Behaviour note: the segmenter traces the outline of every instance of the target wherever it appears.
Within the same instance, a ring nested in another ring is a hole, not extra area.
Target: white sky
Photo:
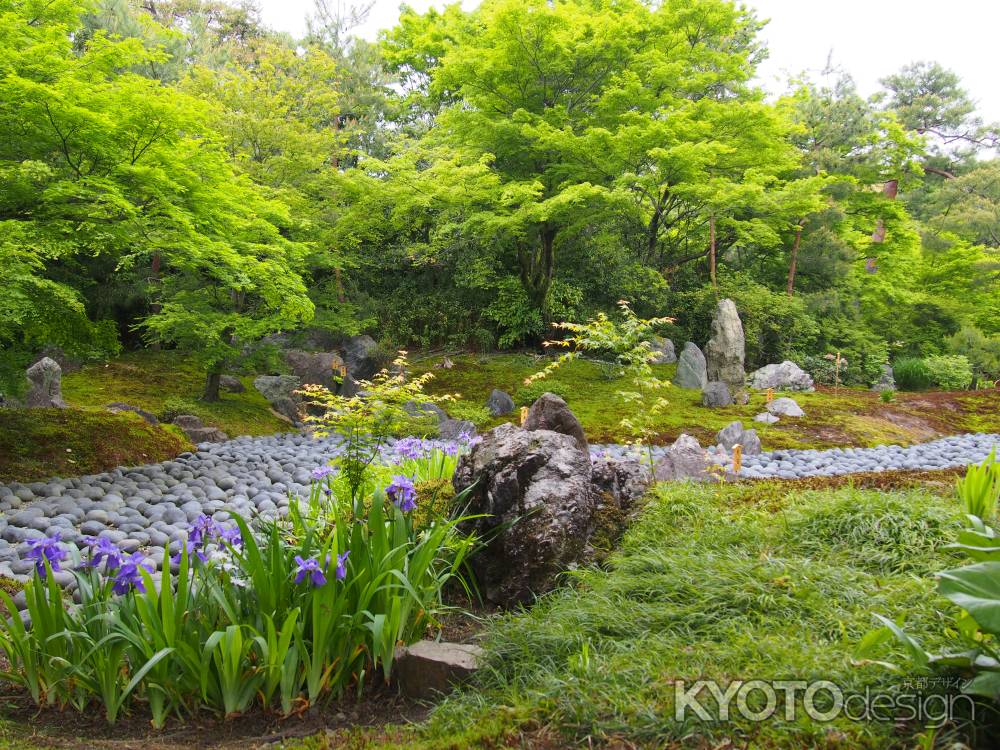
[[[782,91],[789,73],[822,70],[831,51],[834,63],[852,75],[864,96],[878,89],[878,79],[915,60],[934,60],[958,73],[985,120],[1000,121],[1000,87],[996,84],[1000,20],[1000,3],[996,0],[744,0],[745,4],[757,10],[758,17],[771,20],[762,33],[771,55],[761,68],[760,81],[770,92]],[[313,11],[313,0],[258,0],[265,22],[274,28],[301,36],[305,28],[305,16]],[[376,0],[368,21],[359,33],[372,40],[380,29],[393,26],[398,18],[399,0]],[[409,5],[421,11],[432,5],[443,7],[443,0],[409,0]],[[477,0],[463,0],[464,7],[473,7]]]

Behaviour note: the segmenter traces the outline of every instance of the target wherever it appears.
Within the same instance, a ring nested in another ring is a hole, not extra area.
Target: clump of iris
[[[232,547],[238,547],[242,545],[242,536],[240,530],[237,526],[227,526],[202,513],[191,525],[185,545],[189,558],[195,557],[205,563],[209,558],[209,544],[222,545]],[[179,565],[183,551],[179,551],[172,556],[171,561]]]
[[[404,475],[394,475],[390,484],[385,491],[387,496],[403,513],[415,510],[417,506],[416,502],[417,494],[412,478]]]

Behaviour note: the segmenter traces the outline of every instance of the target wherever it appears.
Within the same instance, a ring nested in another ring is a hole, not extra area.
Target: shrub
[[[198,404],[190,400],[179,397],[171,396],[165,400],[157,416],[159,420],[168,423],[173,421],[177,416],[185,414],[192,414],[197,415],[200,408]]]
[[[973,377],[972,369],[968,358],[963,355],[939,355],[927,357],[924,361],[933,384],[945,390],[955,390],[966,389],[971,385]]]
[[[965,513],[988,521],[995,516],[998,501],[1000,501],[1000,463],[996,459],[996,449],[994,449],[982,464],[967,467],[965,476],[956,482],[956,492]]]
[[[952,353],[966,356],[971,364],[974,374],[978,378],[993,380],[1000,378],[1000,335],[988,336],[975,327],[968,326],[963,328],[947,341],[949,349]]]
[[[913,391],[924,390],[932,386],[932,380],[931,373],[924,360],[917,358],[901,358],[893,364],[894,377],[900,390]]]

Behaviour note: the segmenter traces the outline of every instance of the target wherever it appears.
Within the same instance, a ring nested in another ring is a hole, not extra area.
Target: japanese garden
[[[763,83],[769,16],[731,0],[503,0],[399,7],[398,18],[362,33],[383,3],[315,0],[295,33],[273,27],[257,4],[204,0],[0,0],[0,748],[286,748],[705,748],[997,748],[1000,732],[1000,129],[960,75],[932,54],[877,71],[877,87],[861,87],[837,59]]]

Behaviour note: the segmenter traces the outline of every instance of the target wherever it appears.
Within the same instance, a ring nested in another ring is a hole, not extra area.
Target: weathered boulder
[[[779,422],[779,417],[776,416],[767,412],[765,412],[756,415],[753,419],[757,422],[768,424],[773,424]]]
[[[467,498],[469,515],[482,515],[464,523],[465,530],[489,541],[470,561],[481,590],[489,601],[505,606],[530,602],[536,595],[552,588],[558,575],[582,558],[593,527],[593,518],[597,503],[591,482],[592,468],[589,454],[581,450],[573,437],[548,430],[526,430],[511,424],[503,424],[486,434],[481,442],[460,458],[453,480],[456,493],[471,489]]]
[[[718,481],[718,477],[709,470],[712,466],[706,453],[695,438],[686,434],[681,434],[675,442],[657,462],[654,467],[653,472],[656,481],[690,480],[694,481],[711,482]]]
[[[514,411],[515,407],[515,403],[510,395],[503,391],[498,389],[493,389],[487,401],[486,405],[490,412],[494,417],[506,415]]]
[[[280,398],[298,398],[294,392],[301,388],[302,382],[299,378],[293,375],[261,375],[254,378],[254,387],[270,402]]]
[[[767,411],[773,415],[779,416],[798,417],[805,416],[804,412],[794,399],[787,397],[782,397],[774,400],[767,404]]]
[[[689,341],[685,343],[677,363],[677,368],[673,382],[677,387],[702,390],[708,383],[706,358],[695,343]]]
[[[734,400],[726,383],[721,381],[710,381],[705,387],[702,392],[702,405],[706,407],[716,408],[730,406],[734,404]]]
[[[372,337],[367,335],[349,337],[343,344],[343,358],[349,375],[356,380],[369,380],[387,364],[379,349],[378,345]]]
[[[573,438],[580,450],[589,454],[589,445],[581,424],[562,398],[554,394],[545,392],[531,406],[522,426],[527,431],[546,430],[568,435]]]
[[[278,416],[285,419],[294,426],[301,424],[302,420],[302,404],[298,399],[291,397],[279,397],[269,402],[272,411]]]
[[[396,648],[393,665],[393,675],[402,694],[411,698],[423,700],[431,699],[447,692],[470,677],[479,667],[484,655],[484,650],[475,645],[423,640],[409,646]]]
[[[629,512],[646,493],[653,481],[652,471],[648,465],[638,461],[604,456],[593,460],[591,483],[599,494],[598,503],[610,502],[623,512]]]
[[[241,380],[237,377],[230,375],[223,375],[220,379],[220,388],[225,391],[231,393],[243,393],[246,389]]]
[[[466,440],[477,433],[475,425],[472,421],[449,418],[439,421],[439,437],[444,440]]]
[[[779,364],[770,364],[755,371],[749,376],[751,389],[764,390],[771,389],[785,391],[797,391],[810,392],[815,390],[812,377],[792,361],[786,360]]]
[[[172,420],[173,424],[182,430],[191,442],[197,444],[209,442],[223,442],[229,439],[225,433],[217,428],[209,426],[205,426],[199,417],[192,415],[179,415]]]
[[[293,375],[297,377],[302,384],[320,385],[332,391],[337,391],[338,381],[345,367],[344,361],[336,352],[310,352],[299,350],[289,350],[284,353],[286,362]]]
[[[716,438],[716,443],[728,451],[732,451],[737,444],[741,446],[744,455],[756,455],[762,453],[762,446],[755,429],[745,429],[740,421],[734,421],[718,432]]]
[[[67,408],[67,404],[63,399],[61,392],[61,367],[56,361],[48,357],[44,357],[29,367],[25,373],[30,385],[26,398],[26,405],[31,408]]]
[[[872,390],[877,392],[886,391],[891,391],[896,390],[896,385],[893,368],[887,364],[881,365],[881,372],[880,379],[872,386]]]
[[[113,413],[130,412],[137,414],[147,422],[152,425],[158,425],[159,421],[155,415],[143,409],[121,402],[114,402],[106,405],[105,408]]]
[[[32,365],[47,357],[53,360],[60,366],[62,373],[66,374],[74,372],[81,369],[83,362],[80,358],[68,355],[62,347],[55,345],[45,345],[35,357],[32,362]]]
[[[707,376],[709,381],[721,381],[727,384],[731,392],[736,392],[745,386],[746,374],[744,367],[745,355],[745,338],[742,324],[734,302],[729,299],[721,299],[718,304],[712,323],[712,336],[705,348],[704,353],[707,365]]]
[[[672,364],[677,362],[677,358],[673,341],[665,337],[655,336],[650,340],[651,352],[655,355],[651,360],[651,364]]]

